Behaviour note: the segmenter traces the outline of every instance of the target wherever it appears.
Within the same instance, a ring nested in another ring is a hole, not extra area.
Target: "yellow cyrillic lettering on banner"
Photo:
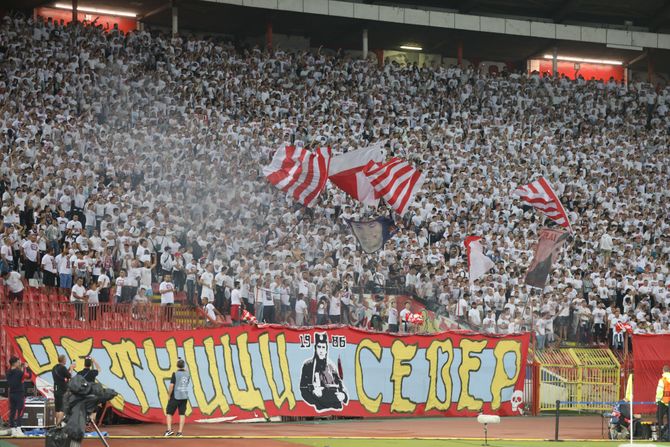
[[[451,340],[442,340],[444,341],[434,340],[427,349],[425,356],[429,363],[429,376],[430,380],[425,410],[427,411],[433,409],[441,411],[448,410],[451,404],[452,392],[453,387],[450,372],[453,361],[453,344]],[[439,352],[441,352],[448,355],[448,359],[441,369],[440,373],[445,392],[445,397],[443,401],[440,401],[437,395]]]
[[[61,337],[60,343],[67,353],[68,356],[72,362],[76,362],[75,370],[80,371],[84,369],[84,362],[86,357],[90,355],[93,347],[93,339],[91,338],[81,341],[77,341],[67,337]]]
[[[193,392],[197,403],[201,413],[205,415],[212,415],[217,408],[220,408],[224,416],[229,410],[229,405],[223,392],[214,346],[214,341],[212,337],[207,337],[203,342],[209,367],[209,374],[213,385],[214,393],[213,397],[208,401],[199,375],[198,361],[196,360],[194,341],[191,337],[183,342],[185,361],[189,369],[193,386]]]
[[[503,389],[516,384],[521,370],[521,343],[514,340],[500,340],[494,348],[494,356],[496,360],[495,370],[491,386],[492,397],[491,410],[497,410],[501,404],[501,393]],[[504,366],[504,356],[508,353],[514,353],[515,357],[515,371],[512,377],[508,376]]]
[[[161,408],[165,408],[169,399],[168,388],[165,381],[170,379],[172,374],[176,369],[176,365],[178,358],[176,343],[174,339],[168,339],[165,344],[165,350],[168,356],[168,368],[164,369],[159,364],[156,347],[152,339],[146,339],[143,343],[143,347],[149,370],[153,376],[155,380],[158,392],[158,396]]]
[[[416,405],[407,398],[403,397],[402,392],[402,383],[405,377],[410,376],[412,367],[406,363],[416,356],[417,349],[417,345],[406,345],[399,339],[392,344],[391,350],[393,358],[393,363],[391,375],[391,380],[393,383],[393,398],[390,410],[394,412],[409,413],[415,411]]]
[[[107,352],[111,361],[110,372],[119,378],[125,379],[129,386],[137,396],[138,402],[142,412],[145,413],[149,410],[149,404],[146,395],[140,382],[135,374],[134,366],[141,366],[137,347],[133,341],[125,339],[118,343],[113,343],[103,340],[102,343],[104,348]]]
[[[51,370],[58,362],[58,353],[55,345],[50,338],[44,338],[40,341],[47,355],[48,361],[44,364],[40,364],[35,355],[31,344],[25,336],[20,336],[15,339],[16,342],[21,351],[22,355],[29,367],[36,375],[40,375]]]
[[[253,379],[253,367],[248,349],[248,334],[242,333],[237,338],[236,344],[237,344],[240,369],[241,374],[246,384],[246,390],[240,389],[235,372],[231,346],[230,345],[230,338],[228,334],[222,336],[221,341],[223,348],[226,374],[229,384],[229,389],[234,403],[244,410],[251,411],[255,409],[259,409],[264,412],[265,408],[264,402],[259,389],[254,386]]]
[[[486,340],[474,341],[464,339],[460,342],[460,346],[462,355],[461,364],[459,367],[459,375],[461,383],[460,395],[458,402],[457,410],[467,409],[473,411],[477,411],[481,409],[483,405],[483,401],[469,394],[469,390],[470,372],[479,370],[482,361],[477,357],[473,357],[469,354],[476,353],[482,353],[487,343]]]
[[[367,395],[364,389],[363,380],[363,366],[361,362],[361,354],[364,349],[369,350],[379,362],[382,356],[382,348],[379,343],[368,339],[364,339],[357,346],[355,357],[355,373],[356,387],[359,403],[368,411],[372,413],[377,413],[382,401],[382,395],[380,392],[374,399]]]
[[[260,335],[258,340],[263,366],[266,376],[273,398],[273,402],[278,409],[282,406],[284,402],[288,402],[288,409],[291,410],[295,407],[296,403],[295,397],[293,393],[289,367],[286,352],[285,334],[278,334],[276,340],[277,352],[279,360],[279,367],[281,374],[283,385],[283,391],[280,396],[278,391],[278,387],[274,377],[274,369],[272,363],[270,351],[269,336],[268,332]]]

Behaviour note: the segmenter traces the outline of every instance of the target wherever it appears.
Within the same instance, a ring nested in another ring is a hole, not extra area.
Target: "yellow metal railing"
[[[611,405],[605,402],[614,402],[619,400],[620,376],[621,371],[619,362],[609,349],[592,349],[564,348],[566,349],[548,350],[536,353],[536,358],[540,365],[540,391],[539,395],[540,411],[555,410],[557,400],[561,401],[561,409],[579,411],[605,411],[611,409]]]

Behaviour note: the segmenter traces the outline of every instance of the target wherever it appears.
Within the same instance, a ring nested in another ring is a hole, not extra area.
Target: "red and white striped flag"
[[[353,198],[365,204],[375,206],[379,203],[369,179],[363,172],[370,161],[378,162],[383,161],[384,158],[381,146],[372,146],[351,151],[344,154],[338,155],[332,157],[329,169],[329,180],[340,189],[344,191]]]
[[[297,148],[293,146],[285,146],[276,152],[270,165],[263,168],[263,173],[271,184],[290,195],[297,201],[307,207],[312,206],[320,193],[324,188],[328,179],[328,172],[331,155],[330,147],[320,147],[313,153],[303,148]]]
[[[421,186],[425,177],[420,171],[416,169],[400,158],[394,157],[385,163],[369,162],[363,172],[369,178],[375,193],[375,198],[383,198],[386,203],[397,213],[402,216],[407,210]]]
[[[560,226],[572,230],[567,213],[561,203],[553,189],[547,180],[541,177],[539,179],[526,185],[520,186],[512,192],[525,202],[533,206],[540,212]]]

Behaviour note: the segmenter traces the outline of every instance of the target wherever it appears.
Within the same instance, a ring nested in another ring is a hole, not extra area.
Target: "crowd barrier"
[[[151,303],[139,306],[128,304],[116,304],[102,303],[96,306],[70,303],[68,298],[62,295],[55,289],[25,288],[22,301],[9,300],[4,287],[0,287],[0,375],[4,375],[10,356],[15,354],[2,326],[20,327],[27,326],[36,326],[48,328],[107,330],[158,331],[188,330],[204,327],[205,319],[198,313],[198,309],[179,305],[166,307]]]
[[[539,411],[555,411],[555,402],[559,401],[564,402],[562,410],[583,411],[605,411],[611,409],[605,404],[598,404],[593,402],[608,402],[617,400],[620,396],[621,366],[619,362],[609,349],[595,348],[562,348],[536,352],[535,358],[539,365]]]

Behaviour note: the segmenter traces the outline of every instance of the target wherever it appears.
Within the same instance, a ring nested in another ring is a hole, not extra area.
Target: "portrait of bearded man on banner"
[[[348,403],[348,396],[341,378],[336,367],[328,360],[328,334],[324,332],[314,333],[314,355],[303,363],[301,376],[300,387],[301,395],[304,401],[315,408],[317,412],[332,410],[342,410],[343,406]]]

